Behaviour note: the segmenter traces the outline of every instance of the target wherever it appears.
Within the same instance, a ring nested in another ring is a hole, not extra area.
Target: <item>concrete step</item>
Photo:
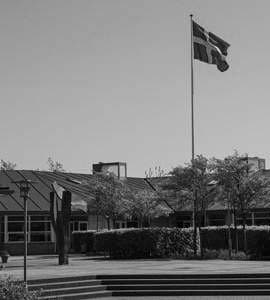
[[[200,279],[209,279],[214,278],[214,279],[218,278],[223,279],[230,278],[228,279],[237,278],[269,278],[270,280],[270,273],[239,273],[231,274],[225,273],[227,274],[220,273],[214,274],[216,273],[212,273],[210,274],[118,274],[100,275],[96,275],[95,278],[103,280],[104,279],[158,279],[195,279],[193,278]]]
[[[258,285],[260,284],[244,285],[235,284],[231,285],[232,284],[224,285],[214,285],[216,284],[208,285],[210,284],[204,285],[175,285],[171,284],[165,285],[137,285],[133,284],[135,285],[115,285],[107,286],[107,289],[112,291],[117,290],[241,290],[248,289],[255,290],[266,289],[266,290],[270,289],[270,288],[269,284],[264,284]]]
[[[71,286],[75,287],[86,286],[94,286],[101,285],[101,280],[81,280],[77,281],[70,281],[60,282],[46,283],[32,284],[28,286],[28,289],[31,290],[41,289],[46,290],[52,289],[67,288]]]
[[[34,280],[29,282],[29,289],[43,289],[42,300],[63,299],[75,299],[73,300],[88,299],[110,296],[123,296],[127,297],[136,296],[190,296],[233,295],[253,295],[257,296],[264,295],[270,295],[270,274],[263,274],[165,274],[127,274],[95,275],[72,277],[54,278],[39,280]]]
[[[64,288],[52,289],[44,290],[42,293],[43,296],[49,296],[54,295],[56,296],[64,294],[66,294],[64,295],[78,293],[91,292],[102,291],[106,290],[106,286],[99,285],[97,286],[84,286],[80,287],[76,286],[71,286],[68,288]]]
[[[250,296],[254,295],[258,296],[265,295],[263,296],[270,295],[270,289],[266,290],[249,290],[243,289],[245,290],[170,290],[132,290],[124,291],[120,290],[116,291],[112,291],[112,296],[125,296],[129,297],[134,296]]]
[[[109,291],[96,291],[98,292],[94,292],[88,293],[90,292],[82,293],[64,294],[56,296],[55,295],[49,296],[45,296],[39,297],[39,300],[60,300],[58,299],[65,300],[74,300],[89,299],[112,296],[112,293]]]
[[[163,279],[101,279],[101,283],[105,285],[119,285],[142,284],[147,284],[145,285],[158,284],[162,285],[171,284],[210,284],[214,283],[219,284],[236,284],[234,283],[243,284],[266,283],[270,284],[270,278],[231,278],[233,279],[225,278],[210,278],[212,279],[204,278],[182,279],[168,279],[165,274]]]
[[[95,280],[96,278],[96,276],[94,275],[86,275],[82,276],[74,276],[62,277],[46,278],[40,279],[28,280],[28,284],[30,285],[48,283],[64,282],[68,282],[86,280]]]

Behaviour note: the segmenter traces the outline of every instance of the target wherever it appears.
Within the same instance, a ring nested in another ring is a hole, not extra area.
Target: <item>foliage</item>
[[[247,255],[255,259],[260,259],[264,257],[270,257],[270,226],[246,226],[247,244]],[[222,226],[218,227],[214,226],[210,227],[201,228],[201,236],[202,246],[204,249],[213,250],[228,249],[228,231],[227,226]],[[236,230],[232,228],[231,233],[233,238],[236,234],[237,229],[237,233],[241,238],[243,234],[242,226],[238,226]],[[243,240],[244,239],[240,239],[240,247],[242,243],[243,245]],[[232,246],[235,248],[235,245]]]
[[[245,214],[252,208],[256,206],[257,202],[267,195],[269,191],[269,181],[261,174],[257,172],[252,171],[251,166],[247,161],[247,159],[245,156],[241,156],[236,152],[232,155],[227,157],[223,160],[217,159],[213,159],[211,167],[213,174],[219,185],[223,187],[224,198],[227,202],[227,206],[234,209],[238,210],[241,214]]]
[[[54,172],[65,172],[65,168],[64,170],[63,165],[62,163],[58,161],[55,161],[50,157],[49,156],[47,162],[49,171]]]
[[[84,247],[85,247],[85,249],[86,253],[93,252],[94,250],[94,235],[95,231],[93,230],[90,230],[86,231],[76,231],[72,233],[71,243],[73,250],[77,253],[81,252]]]
[[[218,249],[220,250],[212,249],[205,249],[204,254],[204,259],[221,259],[226,260],[230,259],[229,255],[229,251],[226,249]],[[250,257],[243,252],[241,251],[237,252],[232,252],[231,257],[234,260],[248,260]]]
[[[94,203],[92,203],[92,210],[94,209],[98,215],[102,215],[104,217],[108,220],[111,219],[115,221],[119,218],[125,216],[126,211],[128,203],[130,202],[126,200],[131,196],[131,192],[123,181],[119,180],[114,174],[107,174],[97,173],[92,176],[87,183],[88,189],[89,187],[89,192],[95,195]],[[108,226],[109,228],[109,221]]]
[[[213,175],[218,184],[221,188],[222,193],[221,197],[230,214],[234,213],[235,218],[237,221],[237,216],[241,217],[243,221],[243,247],[244,251],[247,251],[247,239],[245,230],[246,224],[246,217],[252,208],[256,207],[258,202],[266,199],[269,194],[269,180],[259,172],[253,171],[251,164],[249,164],[246,156],[242,156],[235,152],[234,154],[225,158],[224,160],[216,159],[212,159],[212,169]],[[238,239],[236,235],[236,241],[238,244]],[[235,222],[235,226],[237,226],[236,221]]]
[[[133,196],[126,200],[127,205],[126,206],[126,212],[129,218],[136,218],[139,222],[141,228],[145,220],[150,227],[151,219],[156,218],[161,216],[165,216],[169,215],[172,211],[160,198],[156,192],[149,190],[143,189],[145,190],[139,190],[133,191],[132,195]]]
[[[160,167],[155,166],[154,169],[150,168],[147,170],[149,171],[145,171],[145,176],[146,178],[159,177],[163,177],[167,175],[167,173],[159,166]]]
[[[17,280],[10,278],[12,277],[6,277],[8,278],[1,279],[0,282],[0,299],[5,300],[37,300],[40,295],[41,295],[41,291],[28,291],[28,290],[24,282]]]
[[[108,252],[111,258],[150,258],[161,257],[165,258],[168,257],[189,258],[193,257],[193,229],[167,228],[142,228],[140,229],[125,229],[101,232],[97,232],[95,235],[95,247],[97,251],[103,251]],[[199,241],[197,241],[198,247],[199,245]]]
[[[17,166],[16,163],[10,162],[11,161],[6,161],[2,159],[0,161],[0,170],[14,170],[16,167]]]
[[[193,207],[194,191],[196,191],[197,208],[200,213],[201,221],[199,224],[204,223],[204,213],[210,202],[214,200],[213,177],[210,168],[209,162],[207,158],[201,155],[199,155],[194,159],[193,164],[188,164],[184,167],[179,166],[173,169],[171,173],[171,177],[168,177],[168,179],[162,187],[166,190],[175,190],[178,197],[177,209],[186,208],[192,209]]]

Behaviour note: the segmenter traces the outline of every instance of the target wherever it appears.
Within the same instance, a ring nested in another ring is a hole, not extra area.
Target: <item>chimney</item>
[[[125,179],[127,176],[127,166],[126,162],[114,162],[106,163],[100,162],[97,164],[93,164],[92,166],[92,170],[93,174],[98,173],[102,173],[107,174],[112,173],[120,179]]]

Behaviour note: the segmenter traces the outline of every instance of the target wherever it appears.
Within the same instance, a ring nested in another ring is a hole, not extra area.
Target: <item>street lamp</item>
[[[3,195],[10,195],[14,193],[14,190],[10,190],[10,188],[9,187],[5,187],[1,186],[0,189],[0,196]],[[0,254],[2,261],[3,264],[7,263],[7,262],[9,255],[7,251],[3,249],[4,250],[0,250]],[[2,266],[3,268],[3,265]]]
[[[29,196],[30,186],[36,182],[26,179],[18,181],[14,181],[12,182],[19,186],[20,192],[20,197],[24,199],[24,281],[26,285],[27,283],[27,275],[26,271],[27,267],[27,200]]]

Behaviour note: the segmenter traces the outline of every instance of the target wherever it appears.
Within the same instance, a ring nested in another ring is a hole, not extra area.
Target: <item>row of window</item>
[[[28,216],[27,221],[27,238],[28,242],[53,242],[53,233],[52,226],[50,220],[48,216]],[[0,216],[0,242],[24,242],[24,216],[6,216],[6,222],[4,216]],[[77,231],[83,231],[88,229],[88,221],[71,221],[70,224],[70,232]]]
[[[263,225],[270,225],[270,213],[268,212],[256,212],[252,215],[251,213],[247,214],[246,219],[246,225],[258,225],[256,226]],[[226,223],[226,216],[223,214],[212,214],[207,216],[207,224],[210,226],[224,226]],[[180,227],[190,227],[192,224],[192,217],[190,216],[185,215],[183,216],[179,216],[177,222],[177,226]],[[237,218],[237,225],[241,225],[243,222],[242,218]]]

